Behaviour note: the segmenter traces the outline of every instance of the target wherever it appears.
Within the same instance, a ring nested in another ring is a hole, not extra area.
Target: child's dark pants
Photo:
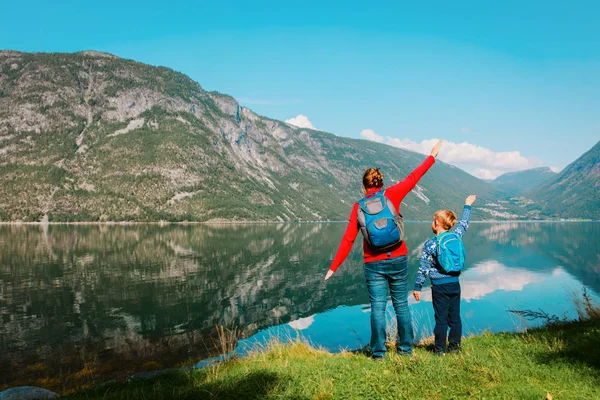
[[[434,329],[435,343],[435,352],[440,353],[446,352],[446,341],[448,330],[450,326],[450,331],[448,336],[449,350],[459,350],[462,333],[462,325],[460,315],[460,303],[461,291],[459,282],[452,282],[439,285],[432,285],[432,297],[436,324]]]

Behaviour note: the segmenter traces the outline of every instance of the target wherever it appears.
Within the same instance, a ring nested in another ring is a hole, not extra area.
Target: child
[[[451,210],[440,210],[434,214],[432,229],[435,235],[424,243],[420,261],[420,265],[417,275],[413,294],[416,301],[420,301],[420,291],[428,275],[431,280],[431,286],[432,298],[435,316],[435,326],[434,330],[435,342],[435,353],[440,354],[446,353],[446,339],[449,325],[450,329],[448,339],[449,343],[448,352],[457,352],[461,350],[462,323],[460,317],[460,298],[461,294],[459,280],[460,270],[463,266],[458,263],[464,264],[464,249],[461,242],[458,247],[463,256],[456,257],[456,271],[448,272],[441,266],[438,240],[442,239],[441,234],[448,231],[456,224],[456,215]],[[460,238],[467,232],[472,203],[476,200],[476,195],[470,195],[466,200],[460,220],[452,232]]]

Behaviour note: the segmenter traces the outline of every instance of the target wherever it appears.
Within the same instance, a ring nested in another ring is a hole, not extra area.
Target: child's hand
[[[413,295],[416,301],[419,302],[420,300],[420,291],[414,290],[413,293]]]
[[[326,281],[333,275],[334,271],[333,272],[330,268],[330,271],[329,269],[324,279]]]
[[[476,199],[476,195],[471,195],[467,197],[465,201],[465,205],[469,205],[470,206],[474,203]]]

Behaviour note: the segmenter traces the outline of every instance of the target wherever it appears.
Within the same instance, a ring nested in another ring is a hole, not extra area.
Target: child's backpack
[[[369,246],[376,250],[385,250],[390,249],[400,244],[404,238],[404,228],[402,216],[398,214],[394,206],[390,200],[385,197],[384,190],[381,190],[370,197],[366,197],[358,201],[359,206],[358,211],[358,221],[363,235]]]
[[[438,250],[438,261],[441,267],[447,272],[457,272],[461,271],[465,263],[465,249],[462,240],[459,235],[453,232],[443,232],[437,236]]]

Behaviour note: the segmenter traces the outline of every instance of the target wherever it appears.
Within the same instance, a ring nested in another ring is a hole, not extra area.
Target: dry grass
[[[579,320],[581,321],[592,318],[600,318],[600,306],[594,304],[590,294],[587,288],[583,286],[581,297],[576,294],[578,293],[572,293],[571,296],[572,301],[574,304],[578,314]]]
[[[217,347],[220,351],[222,355],[230,354],[234,351],[237,345],[238,341],[240,337],[239,332],[236,328],[232,329],[228,329],[222,326],[217,326],[216,329],[218,341],[218,345]]]

